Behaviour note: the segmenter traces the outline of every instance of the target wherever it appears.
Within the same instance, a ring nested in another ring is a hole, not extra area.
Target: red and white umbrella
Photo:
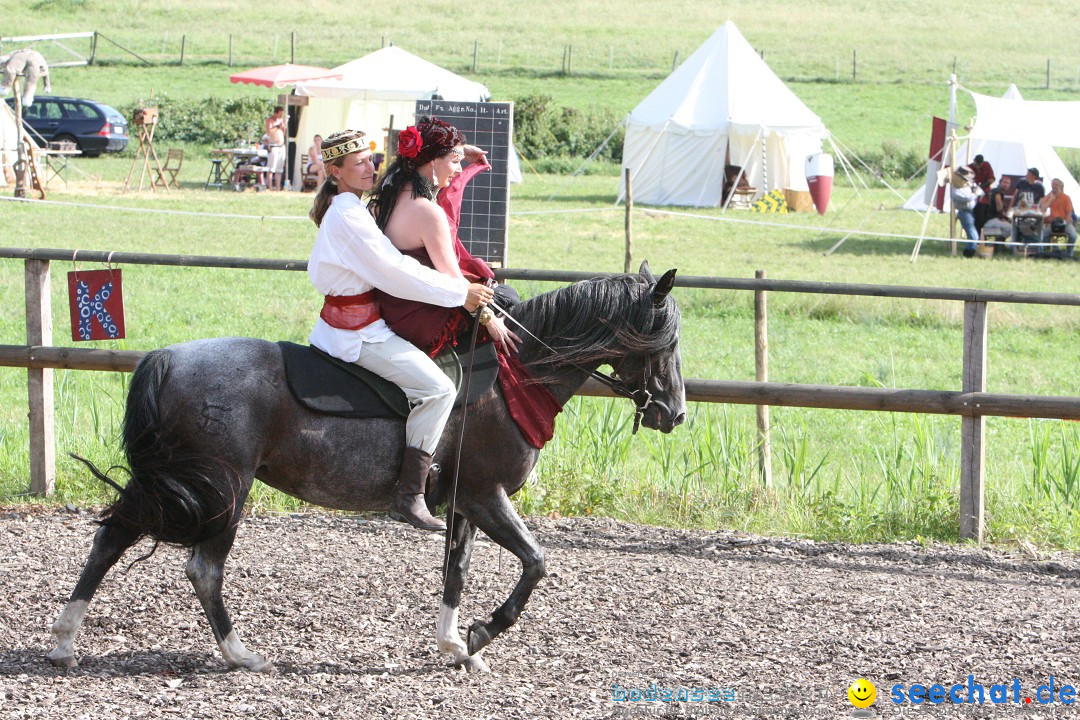
[[[286,63],[286,64],[255,68],[230,75],[230,82],[258,85],[280,89],[301,82],[317,79],[341,79],[342,73],[334,73],[331,69],[311,66]]]

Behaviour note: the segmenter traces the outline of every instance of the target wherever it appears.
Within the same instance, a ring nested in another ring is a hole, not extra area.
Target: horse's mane
[[[513,314],[557,352],[552,356],[542,347],[530,347],[528,362],[547,369],[568,365],[586,366],[609,361],[613,356],[639,352],[650,353],[673,348],[678,341],[681,323],[679,310],[673,298],[665,297],[658,307],[654,307],[652,292],[654,284],[646,281],[640,276],[631,274],[585,280],[560,289],[548,292],[519,304]]]

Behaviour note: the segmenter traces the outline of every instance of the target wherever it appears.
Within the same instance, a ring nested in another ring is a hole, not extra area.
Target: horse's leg
[[[119,559],[127,549],[139,539],[140,534],[116,525],[108,525],[100,528],[96,533],[90,555],[66,606],[50,629],[57,646],[46,656],[53,665],[63,667],[76,667],[78,663],[74,655],[74,639],[82,623],[87,607],[104,576]]]
[[[275,672],[273,664],[259,655],[247,650],[234,630],[221,593],[224,575],[224,564],[234,542],[236,530],[234,526],[225,532],[193,547],[185,568],[186,574],[191,583],[209,621],[216,640],[226,663],[232,669],[243,668],[260,672]]]
[[[488,672],[489,668],[479,654],[470,655],[458,629],[459,605],[469,566],[477,528],[465,518],[455,513],[452,523],[453,531],[447,572],[437,630],[437,642],[440,650],[451,655],[455,666],[463,666],[470,672]]]
[[[467,639],[467,651],[473,656],[486,646],[497,636],[516,622],[531,593],[545,573],[544,552],[517,514],[505,493],[500,489],[472,514],[475,522],[491,539],[514,554],[522,563],[522,575],[507,600],[484,621],[475,621],[469,628]]]

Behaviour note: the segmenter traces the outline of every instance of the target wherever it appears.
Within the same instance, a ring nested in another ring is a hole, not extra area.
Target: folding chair
[[[155,185],[167,187],[171,184],[178,189],[180,188],[177,177],[182,165],[184,156],[184,151],[180,149],[169,149],[167,155],[165,164],[161,168],[155,181]]]

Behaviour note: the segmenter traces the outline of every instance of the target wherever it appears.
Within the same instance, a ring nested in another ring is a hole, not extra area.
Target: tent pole
[[[947,195],[949,199],[950,215],[949,230],[949,234],[951,241],[951,255],[955,257],[957,253],[956,232],[956,224],[957,218],[955,205],[952,201],[951,191]],[[949,164],[950,172],[955,172],[956,150],[957,136],[954,128],[950,130],[949,147]],[[951,186],[951,175],[948,181]]]
[[[745,177],[746,169],[747,164],[754,151],[754,146],[756,142],[761,139],[762,135],[761,129],[759,128],[754,140],[750,145],[750,149],[747,153],[740,167],[740,171],[736,176],[733,182],[736,187],[740,179]],[[729,206],[734,193],[729,192],[722,208],[722,212],[726,212]],[[730,129],[729,127],[728,142],[730,148]]]

